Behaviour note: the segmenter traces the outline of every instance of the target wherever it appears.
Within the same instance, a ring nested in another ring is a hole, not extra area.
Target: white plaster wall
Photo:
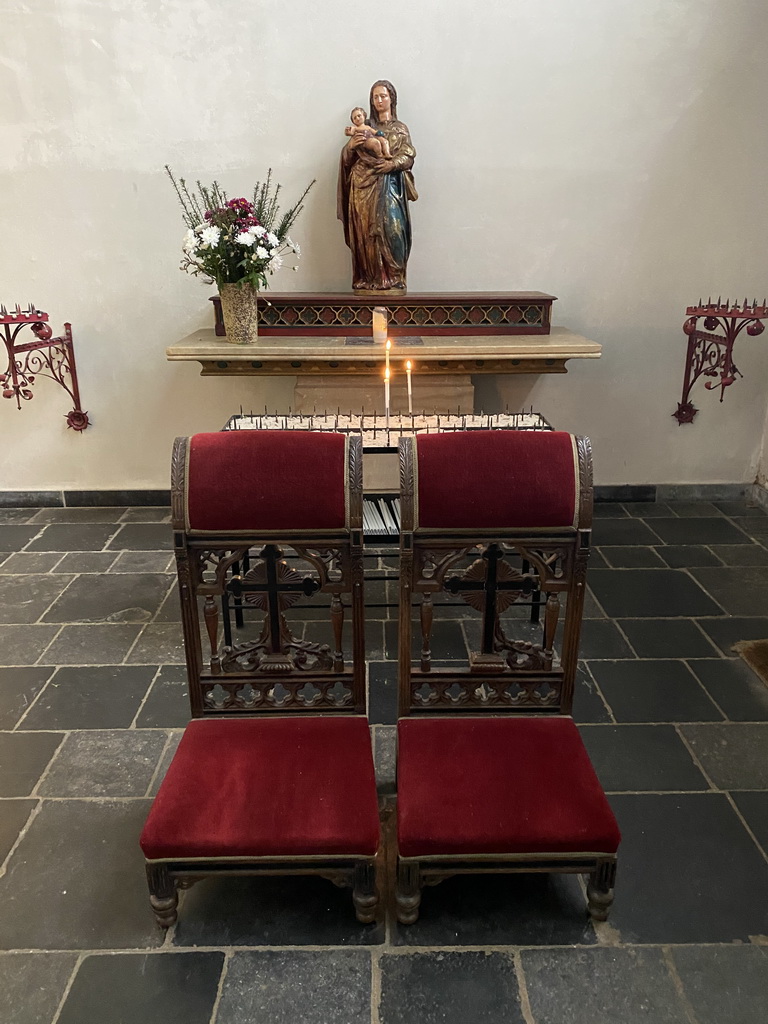
[[[415,173],[421,199],[412,207],[415,243],[408,274],[411,289],[538,289],[556,293],[555,320],[603,343],[603,359],[571,363],[568,376],[515,378],[505,392],[517,403],[532,404],[560,427],[592,435],[599,483],[751,482],[756,476],[765,415],[766,336],[740,342],[736,361],[746,376],[729,390],[723,406],[699,384],[692,397],[701,410],[693,426],[680,426],[670,417],[680,396],[685,342],[681,329],[686,304],[709,294],[765,294],[768,137],[765,128],[767,5],[761,0],[488,0],[393,0],[376,8],[338,0],[0,0],[0,301],[35,301],[55,323],[73,322],[84,404],[94,424],[80,437],[65,428],[66,396],[45,380],[20,412],[0,401],[0,490],[166,487],[171,439],[177,434],[218,428],[239,405],[288,409],[293,379],[201,379],[196,364],[167,364],[164,347],[211,320],[206,285],[177,271],[181,218],[162,168],[166,161],[189,179],[218,177],[230,194],[244,194],[271,164],[290,198],[313,176],[319,180],[295,233],[306,253],[300,272],[273,279],[277,288],[339,290],[349,287],[348,255],[335,214],[337,160],[350,107],[365,101],[373,79],[391,78],[418,151]],[[483,379],[479,394],[496,402],[502,388]]]

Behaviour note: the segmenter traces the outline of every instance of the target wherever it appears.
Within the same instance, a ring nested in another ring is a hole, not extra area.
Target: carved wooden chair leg
[[[375,862],[359,862],[355,867],[354,872],[353,891],[352,896],[357,919],[362,923],[370,923],[374,921],[379,903],[379,897],[376,882],[376,869]]]
[[[414,924],[418,918],[421,899],[421,880],[418,864],[408,863],[398,860],[396,890],[396,911],[398,921],[403,924]]]
[[[588,906],[589,912],[592,918],[597,921],[606,921],[614,898],[614,887],[616,871],[616,861],[604,861],[599,864],[595,871],[590,874],[587,888]]]
[[[146,864],[148,884],[150,892],[150,902],[158,924],[161,928],[166,929],[175,924],[177,917],[178,895],[176,884],[165,864]]]

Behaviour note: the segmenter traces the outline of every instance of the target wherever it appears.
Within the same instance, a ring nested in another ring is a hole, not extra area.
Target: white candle
[[[409,414],[413,414],[412,391],[412,380],[411,376],[412,366],[410,359],[405,364],[406,368],[407,384],[408,410]]]
[[[389,430],[390,422],[390,369],[388,365],[385,370],[385,407],[386,429]]]
[[[374,343],[383,343],[386,338],[388,317],[387,316],[387,311],[385,307],[374,307],[372,315],[372,325],[373,339]]]
[[[385,345],[385,370],[389,371],[390,364],[390,360],[391,340],[387,338]]]

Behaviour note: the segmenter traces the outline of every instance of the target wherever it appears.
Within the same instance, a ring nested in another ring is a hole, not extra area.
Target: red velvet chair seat
[[[148,817],[139,843],[148,861],[334,855],[374,856],[379,844],[378,803],[368,723],[364,717],[299,717],[193,721],[186,729]]]
[[[496,718],[472,719],[466,717],[445,719],[404,718],[398,724],[398,847],[402,857],[427,857],[433,855],[615,853],[620,840],[618,826],[573,721],[569,718]]]

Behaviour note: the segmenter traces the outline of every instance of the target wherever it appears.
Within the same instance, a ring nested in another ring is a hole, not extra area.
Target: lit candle
[[[389,430],[390,424],[390,369],[388,365],[385,370],[385,407],[386,429]]]
[[[389,372],[390,360],[391,340],[387,338],[385,346],[385,368]]]
[[[413,412],[412,393],[412,380],[411,376],[412,366],[411,361],[407,360],[405,364],[406,368],[407,384],[408,407],[408,411],[411,416]]]

